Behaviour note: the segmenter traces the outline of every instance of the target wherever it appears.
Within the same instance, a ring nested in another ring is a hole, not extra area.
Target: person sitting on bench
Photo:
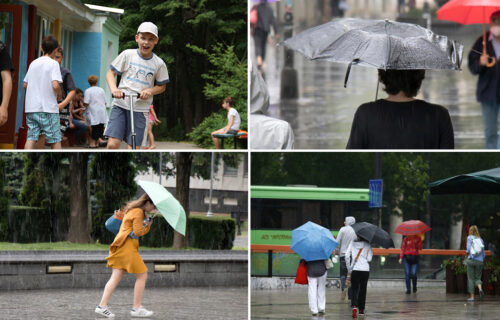
[[[218,138],[214,137],[214,134],[230,134],[237,135],[240,126],[241,119],[238,113],[234,107],[233,109],[233,101],[232,96],[228,98],[224,99],[222,103],[222,107],[228,111],[227,119],[228,117],[228,122],[226,126],[211,133],[212,140],[214,143],[216,149],[220,149]]]

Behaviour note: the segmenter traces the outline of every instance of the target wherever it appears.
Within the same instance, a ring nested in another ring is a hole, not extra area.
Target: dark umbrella
[[[356,223],[350,226],[354,229],[357,236],[367,241],[372,245],[377,246],[381,246],[387,248],[394,247],[393,241],[388,233],[384,230],[380,228],[375,225],[365,222],[359,222],[361,223]]]
[[[291,49],[296,50],[311,60],[324,60],[349,64],[346,76],[346,83],[351,64],[355,64],[383,69],[413,70],[418,69],[449,69],[460,70],[463,50],[463,46],[457,42],[449,40],[446,36],[440,36],[427,29],[414,24],[403,23],[387,20],[371,20],[352,18],[344,18],[308,29],[282,43]]]
[[[467,174],[458,175],[429,183],[429,186],[431,194],[471,194],[469,193],[478,194],[500,194],[500,168],[491,169]]]

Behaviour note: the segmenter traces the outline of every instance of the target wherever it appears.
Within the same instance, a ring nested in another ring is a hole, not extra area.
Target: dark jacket
[[[476,92],[476,97],[479,102],[486,103],[500,103],[500,63],[498,63],[494,66],[490,68],[480,65],[479,60],[483,49],[482,40],[482,36],[478,38],[468,56],[468,67],[472,74],[479,75]],[[491,42],[487,40],[487,54],[492,57],[496,57],[495,51]],[[487,32],[486,39],[488,39],[490,32]]]
[[[276,20],[274,16],[274,13],[271,7],[266,3],[260,3],[257,7],[258,16],[258,20],[256,28],[266,33],[270,32],[271,25],[273,28],[275,33],[277,33],[277,27]]]

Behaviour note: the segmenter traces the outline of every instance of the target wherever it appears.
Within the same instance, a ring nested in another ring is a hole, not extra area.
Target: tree
[[[176,165],[177,169],[176,180],[176,196],[179,201],[183,207],[186,213],[186,221],[189,222],[189,186],[191,169],[193,157],[193,153],[184,152],[176,153]],[[175,230],[174,237],[173,247],[179,249],[177,248],[187,247],[189,244],[188,223],[186,223],[186,229],[185,236],[183,236]]]
[[[71,184],[72,188],[70,198],[70,223],[68,241],[78,243],[91,243],[90,230],[90,226],[88,206],[89,201],[88,196],[88,169],[89,153],[75,153],[69,153]]]

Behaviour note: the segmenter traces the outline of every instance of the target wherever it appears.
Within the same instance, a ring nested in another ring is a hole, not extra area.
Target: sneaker
[[[413,288],[413,293],[416,293],[417,292],[417,288]]]
[[[410,294],[411,293],[408,289],[406,292],[406,294]]]
[[[353,319],[357,318],[357,314],[358,310],[355,306],[353,309],[352,307],[352,317]]]
[[[318,316],[318,313],[312,313],[313,318],[314,317]]]
[[[467,301],[470,302],[474,302],[474,298],[468,298]]]
[[[108,307],[97,306],[95,309],[95,313],[99,314],[107,318],[114,318],[115,316],[115,314],[114,314],[110,311]]]
[[[130,310],[130,313],[132,317],[149,317],[153,315],[153,312],[146,309],[142,306],[138,307],[140,308]]]
[[[343,302],[346,298],[347,292],[348,290],[346,289],[342,291],[341,294],[341,299]]]
[[[325,310],[320,310],[318,313],[319,316],[321,316],[325,315]]]

